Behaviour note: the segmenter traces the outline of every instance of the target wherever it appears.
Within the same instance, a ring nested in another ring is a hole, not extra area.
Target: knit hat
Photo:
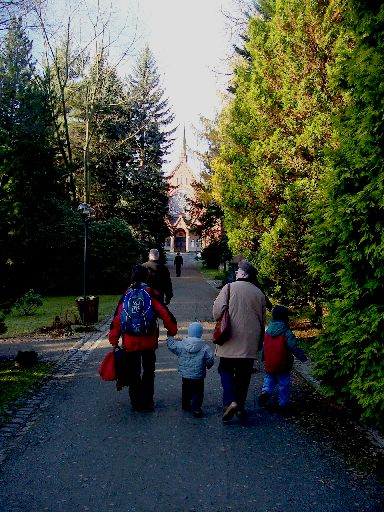
[[[253,276],[256,274],[256,270],[254,266],[245,259],[241,260],[240,260],[238,264],[238,268],[244,271],[248,276],[248,277]]]
[[[194,322],[190,324],[188,328],[188,336],[191,337],[197,338],[201,338],[201,337],[203,333],[203,327],[201,323],[199,322]]]
[[[284,306],[278,305],[273,308],[271,314],[272,312],[272,318],[275,320],[280,320],[288,322],[288,317],[293,314],[293,312]]]

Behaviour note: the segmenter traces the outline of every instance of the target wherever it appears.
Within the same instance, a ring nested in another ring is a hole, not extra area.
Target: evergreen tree
[[[130,130],[133,135],[132,152],[126,163],[125,187],[122,202],[127,220],[137,237],[147,244],[157,246],[162,244],[167,234],[165,219],[168,204],[167,185],[162,169],[166,156],[173,141],[172,136],[175,130],[168,128],[174,118],[168,106],[168,102],[161,87],[159,74],[152,54],[147,46],[140,55],[134,72],[129,80],[128,94],[131,99]]]
[[[330,114],[337,99],[330,92],[327,85],[327,67],[332,60],[333,43],[339,22],[334,13],[334,2],[318,2],[295,0],[260,1],[260,14],[251,18],[245,40],[246,57],[238,58],[231,86],[235,94],[221,114],[218,127],[221,144],[220,154],[213,162],[214,173],[213,184],[215,197],[223,207],[230,248],[236,253],[242,253],[255,264],[270,293],[276,301],[283,301],[298,306],[316,303],[318,292],[317,281],[310,278],[305,253],[311,206],[317,194],[318,182],[324,163],[324,148],[330,135]]]
[[[0,267],[3,286],[13,281],[13,287],[24,286],[35,276],[41,276],[43,260],[42,253],[47,232],[47,210],[49,219],[55,203],[52,199],[58,192],[58,177],[54,171],[51,138],[52,121],[44,82],[36,73],[31,54],[32,44],[25,32],[20,19],[13,19],[2,45],[0,57],[0,95],[2,99],[0,106],[0,201],[1,209],[0,232],[1,258]]]
[[[326,302],[325,334],[315,348],[317,374],[340,398],[359,404],[367,417],[383,423],[384,397],[384,308],[382,294],[384,283],[384,137],[383,123],[384,43],[384,5],[351,0],[347,4],[345,24],[337,45],[338,55],[332,70],[333,86],[343,91],[344,101],[340,104],[333,131],[333,150],[329,152],[327,172],[322,183],[323,194],[317,205],[315,223],[312,233],[312,269],[321,279],[327,291]]]

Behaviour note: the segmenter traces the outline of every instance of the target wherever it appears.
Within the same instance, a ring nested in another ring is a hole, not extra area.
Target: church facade
[[[170,235],[166,240],[164,249],[172,253],[177,252],[199,252],[202,248],[202,244],[200,239],[193,231],[190,221],[188,200],[196,198],[192,184],[197,179],[189,165],[187,156],[185,135],[184,133],[183,147],[178,164],[172,171],[167,178],[169,187],[169,212],[167,220],[167,224],[170,231]]]

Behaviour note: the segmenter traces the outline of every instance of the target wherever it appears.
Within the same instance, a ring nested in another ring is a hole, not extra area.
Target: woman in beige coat
[[[245,403],[251,378],[254,361],[258,356],[263,340],[265,325],[266,299],[260,289],[250,282],[250,276],[254,275],[256,269],[246,260],[241,260],[236,275],[236,281],[223,287],[213,305],[213,317],[215,321],[219,319],[223,313],[227,302],[229,286],[229,314],[231,326],[231,337],[225,344],[216,347],[216,354],[220,359],[218,370],[221,377],[223,392],[223,402],[225,409],[223,416],[223,421],[229,421],[235,414],[240,418],[245,416]]]

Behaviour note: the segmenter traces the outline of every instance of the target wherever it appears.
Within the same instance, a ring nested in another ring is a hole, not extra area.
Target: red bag
[[[222,315],[219,320],[217,320],[214,330],[212,339],[213,343],[219,345],[223,345],[230,338],[231,334],[231,330],[229,314],[230,285],[228,283],[227,296],[227,301],[225,309]]]
[[[102,379],[106,381],[112,381],[116,380],[117,376],[116,375],[115,364],[114,351],[112,351],[107,353],[105,357],[100,366],[98,371]]]

